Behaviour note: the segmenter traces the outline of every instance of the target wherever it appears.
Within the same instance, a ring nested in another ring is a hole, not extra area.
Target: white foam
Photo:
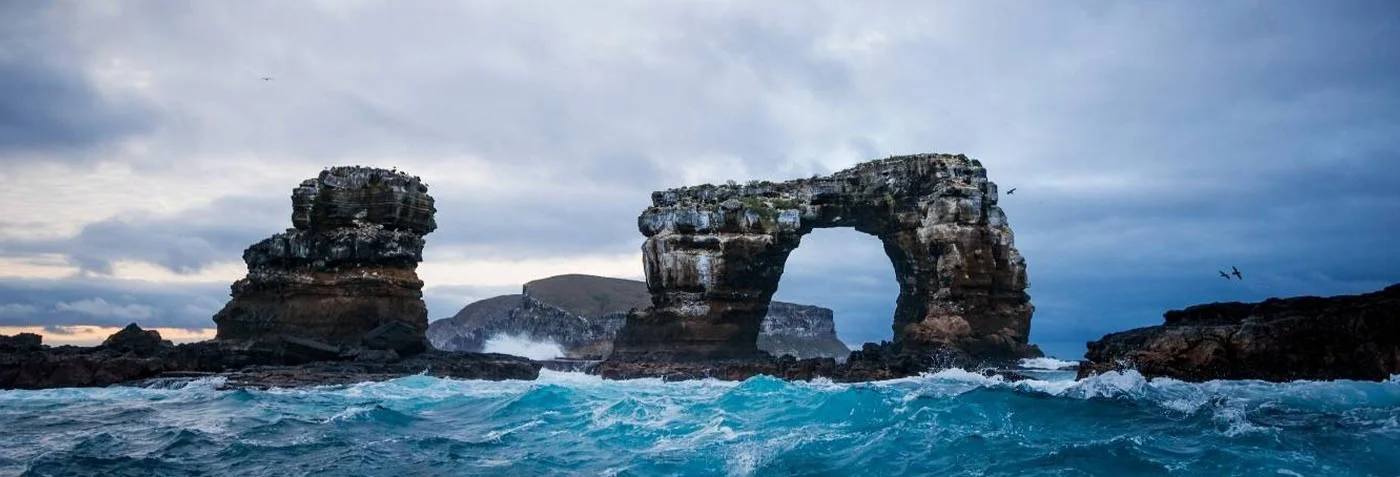
[[[535,360],[544,360],[560,358],[565,355],[561,347],[552,340],[536,341],[524,336],[504,334],[499,334],[491,337],[484,343],[483,351],[489,353],[500,353],[524,357]]]
[[[1057,370],[1070,369],[1077,368],[1079,363],[1076,361],[1070,361],[1062,360],[1051,357],[1043,357],[1039,358],[1030,358],[1020,360],[1018,364],[1021,368],[1032,369]]]

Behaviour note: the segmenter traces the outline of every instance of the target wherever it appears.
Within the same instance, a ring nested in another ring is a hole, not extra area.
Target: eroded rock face
[[[1192,381],[1219,379],[1258,379],[1271,381],[1348,379],[1383,380],[1400,373],[1400,283],[1377,292],[1351,296],[1277,298],[1258,303],[1214,303],[1166,312],[1164,324],[1110,334],[1087,344],[1086,361],[1080,367],[1080,377],[1111,370],[1135,369],[1148,378],[1162,376]]]
[[[252,340],[278,340],[290,336],[340,346],[372,346],[409,354],[423,351],[428,318],[415,268],[421,260],[425,235],[436,229],[434,201],[419,178],[395,171],[358,167],[336,167],[323,171],[317,178],[306,180],[292,192],[294,227],[251,246],[242,254],[250,272],[232,286],[232,299],[215,317],[219,339]]]
[[[770,303],[767,313],[763,319],[757,344],[758,348],[774,356],[791,356],[798,359],[819,358],[831,358],[843,363],[852,351],[836,336],[834,311],[823,307],[774,301]]]
[[[1014,247],[1013,234],[997,202],[997,190],[978,161],[959,155],[924,154],[873,161],[828,176],[774,183],[721,186],[706,185],[654,192],[651,205],[639,218],[639,229],[647,238],[642,248],[652,308],[630,315],[615,344],[613,359],[665,361],[765,358],[756,345],[761,325],[789,253],[799,246],[802,237],[816,228],[850,227],[879,238],[892,262],[900,288],[893,324],[894,346],[902,352],[916,354],[953,351],[974,358],[1005,360],[1041,355],[1027,340],[1033,308],[1028,295],[1025,262]]]
[[[558,344],[568,358],[585,359],[601,359],[611,352],[613,342],[630,309],[646,307],[651,301],[646,284],[638,281],[577,274],[550,277],[525,283],[522,294],[493,297],[467,305],[456,316],[432,322],[427,335],[435,348],[451,351],[481,352],[487,340],[496,335],[513,335],[539,341],[548,340]],[[763,321],[758,343],[759,348],[776,356],[791,355],[800,358],[826,357],[844,360],[850,351],[836,336],[832,310],[820,307],[774,302]]]

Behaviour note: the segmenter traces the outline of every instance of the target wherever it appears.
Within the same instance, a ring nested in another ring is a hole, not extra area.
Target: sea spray
[[[552,340],[534,340],[526,336],[506,334],[497,334],[486,340],[483,346],[483,352],[490,353],[500,353],[524,357],[536,360],[546,360],[560,358],[566,356],[561,346]]]
[[[1052,357],[1042,357],[1040,358],[1029,358],[1020,360],[1018,364],[1021,368],[1047,370],[1064,370],[1077,368],[1079,364],[1077,361],[1068,361],[1059,359]]]
[[[607,381],[594,376],[545,370],[538,381],[463,381],[416,376],[356,385],[258,391],[220,391],[215,380],[157,389],[114,388],[0,392],[0,474],[53,474],[406,475],[410,474],[523,475],[746,475],[832,474],[1127,475],[1393,475],[1400,463],[1400,381],[1271,383],[1251,381],[1193,383],[1112,372],[1081,381],[1028,379],[1013,381],[957,369],[875,383],[789,382],[762,376],[739,382],[707,380],[670,383],[655,379]]]

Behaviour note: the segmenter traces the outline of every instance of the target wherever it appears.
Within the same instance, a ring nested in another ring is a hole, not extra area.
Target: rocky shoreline
[[[1256,379],[1270,381],[1350,379],[1380,381],[1400,373],[1400,283],[1372,293],[1327,297],[1274,298],[1258,303],[1212,303],[1164,313],[1164,324],[1110,334],[1087,344],[1086,360],[1080,366],[1079,377],[1115,370],[1134,369],[1148,377],[1168,377],[1190,381],[1222,379]]]
[[[322,343],[301,340],[265,341],[214,340],[176,345],[162,339],[155,330],[144,330],[132,324],[108,338],[103,344],[93,347],[65,346],[52,347],[43,345],[41,336],[27,333],[14,336],[0,335],[0,389],[38,389],[68,387],[100,387],[118,384],[138,383],[154,379],[224,376],[228,388],[256,388],[343,384],[388,379],[417,374],[464,379],[504,380],[537,378],[542,364],[515,355],[430,351],[402,358],[395,353],[365,348],[342,348]]]
[[[417,375],[476,380],[534,380],[542,369],[597,374],[606,379],[659,378],[666,381],[702,379],[741,380],[763,374],[789,380],[829,379],[835,382],[861,382],[894,379],[952,367],[979,370],[1011,380],[1023,379],[1011,362],[984,361],[950,348],[940,353],[905,353],[892,343],[867,344],[840,363],[831,358],[797,359],[791,356],[692,360],[657,355],[638,360],[534,360],[501,354],[430,350],[401,356],[396,350],[334,344],[288,336],[275,339],[244,340],[222,339],[176,345],[132,323],[96,347],[46,346],[38,334],[0,335],[0,389],[33,389],[121,385],[160,386],[173,381],[215,376],[224,378],[220,387],[234,389],[340,385]],[[1348,296],[1276,298],[1257,303],[1212,303],[1164,313],[1165,324],[1110,334],[1089,344],[1085,360],[1080,363],[1078,379],[1109,371],[1135,370],[1147,377],[1167,377],[1190,381],[1249,379],[1273,381],[1350,379],[1380,381],[1400,373],[1400,287],[1399,283],[1377,292]]]
[[[892,343],[867,344],[840,364],[833,358],[797,359],[791,356],[689,361],[643,360],[639,361],[559,360],[536,361],[506,354],[430,350],[409,356],[361,347],[345,347],[305,340],[267,341],[214,340],[176,345],[162,339],[158,332],[131,324],[95,347],[43,345],[41,336],[27,333],[13,336],[0,335],[0,389],[38,389],[72,387],[103,387],[112,385],[163,386],[171,382],[210,377],[223,377],[222,389],[259,389],[352,384],[418,375],[470,380],[535,380],[541,369],[595,374],[607,379],[659,378],[666,381],[705,379],[741,380],[760,375],[803,381],[824,378],[837,382],[864,382],[899,378],[950,367],[982,368],[1014,380],[1021,376],[1007,370],[991,371],[990,362],[974,365],[963,357],[901,353]]]

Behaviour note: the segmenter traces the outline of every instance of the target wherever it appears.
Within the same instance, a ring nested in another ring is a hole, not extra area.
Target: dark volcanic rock
[[[34,333],[20,333],[14,336],[0,335],[0,352],[30,351],[39,350],[42,346],[42,336]]]
[[[978,359],[1010,360],[1041,355],[1027,340],[1033,308],[1028,295],[1025,262],[1015,248],[1011,229],[997,203],[997,190],[978,161],[959,155],[921,154],[867,162],[829,176],[778,183],[758,182],[742,185],[688,187],[652,193],[652,205],[639,216],[639,229],[647,238],[642,251],[652,307],[629,315],[617,338],[612,360],[694,361],[763,358],[757,344],[762,324],[788,255],[815,228],[851,227],[879,238],[891,258],[900,288],[892,327],[895,345],[904,353],[923,354],[948,348]]]
[[[131,352],[143,355],[152,355],[163,347],[174,346],[171,342],[162,339],[161,335],[155,330],[144,330],[133,323],[110,336],[102,343],[102,347],[121,352]]]
[[[852,352],[846,362],[840,363],[828,358],[797,359],[791,356],[775,358],[768,356],[745,359],[727,359],[668,361],[652,359],[627,361],[619,360],[608,360],[594,366],[591,371],[609,379],[630,379],[656,377],[669,381],[700,379],[742,380],[759,375],[767,375],[790,380],[811,380],[817,378],[828,378],[835,382],[863,382],[893,379],[914,376],[933,370],[954,367],[977,369],[982,365],[954,349],[948,348],[928,353],[912,353],[901,350],[893,343],[886,342],[880,344],[868,343],[860,350]],[[1000,375],[1010,380],[1025,379],[1020,375],[997,369],[982,369],[985,375]]]
[[[610,353],[613,341],[629,310],[646,306],[651,302],[645,283],[639,281],[576,274],[555,276],[524,284],[523,294],[496,297],[469,304],[454,317],[433,322],[428,328],[428,338],[437,349],[463,351],[482,351],[487,339],[500,334],[520,336],[539,341],[549,340],[559,344],[569,358],[601,359]],[[849,350],[836,336],[832,311],[826,308],[774,302],[763,321],[758,343],[759,348],[774,355],[789,354],[799,358],[828,357],[844,360]]]
[[[38,335],[24,334],[14,337],[0,336],[0,389],[99,386],[152,376],[164,370],[165,364],[159,353],[168,352],[174,348],[154,331],[145,331],[132,324],[108,338],[103,346],[89,348],[70,346],[52,348],[39,344]],[[19,346],[5,345],[19,341]]]
[[[299,366],[264,366],[247,368],[228,374],[224,388],[260,388],[350,384],[368,381],[378,381],[418,374],[446,378],[488,380],[537,380],[541,364],[527,359],[511,355],[430,351],[402,360],[390,362],[321,362]]]
[[[421,291],[423,285],[415,273],[424,247],[423,235],[436,229],[434,201],[420,179],[400,172],[358,167],[336,167],[324,171],[316,178],[305,181],[293,191],[293,228],[251,246],[242,255],[249,269],[247,276],[232,285],[232,299],[215,317],[219,339],[276,341],[285,335],[311,339],[334,345],[358,346],[367,339],[405,355],[423,350],[422,335],[428,326]],[[404,334],[417,334],[420,339],[406,339]],[[392,322],[396,328],[380,328]]]
[[[1393,285],[1381,291],[1352,296],[1276,298],[1257,303],[1219,303],[1194,306],[1165,313],[1165,324],[1110,334],[1088,344],[1087,362],[1080,366],[1080,377],[1111,370],[1133,368],[1148,377],[1163,376],[1193,381],[1217,379],[1259,379],[1272,381],[1348,379],[1383,380],[1400,372],[1400,285]]]
[[[108,339],[104,345],[95,347],[62,346],[54,348],[41,345],[29,334],[13,337],[0,335],[0,389],[30,389],[104,386],[153,379],[225,375],[231,387],[255,387],[339,384],[388,379],[422,373],[429,375],[465,379],[535,379],[542,364],[515,356],[433,351],[402,359],[394,351],[363,348],[344,349],[312,340],[290,337],[273,340],[217,340],[177,345],[161,340],[158,333],[130,325]]]
[[[400,354],[415,354],[423,351],[428,347],[423,330],[411,326],[399,321],[390,321],[379,326],[365,334],[361,341],[362,345],[371,349],[395,351]]]
[[[437,349],[451,351],[480,351],[491,333],[484,333],[478,330],[493,330],[506,326],[512,311],[521,306],[521,294],[499,296],[477,301],[466,305],[453,317],[436,320],[429,325],[426,335],[431,345]]]

